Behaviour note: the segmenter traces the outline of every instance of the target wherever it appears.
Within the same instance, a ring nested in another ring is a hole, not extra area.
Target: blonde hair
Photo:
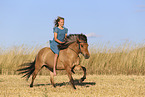
[[[58,22],[62,19],[64,20],[64,18],[59,16],[58,15],[57,19],[55,19],[54,23],[56,28],[57,27],[59,26]]]

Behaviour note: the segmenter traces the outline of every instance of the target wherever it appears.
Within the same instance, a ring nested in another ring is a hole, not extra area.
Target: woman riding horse
[[[90,57],[88,49],[87,37],[83,34],[71,34],[67,36],[63,44],[58,45],[58,47],[60,50],[58,60],[56,66],[56,70],[66,70],[72,86],[75,90],[76,88],[74,84],[74,81],[72,77],[72,72],[75,67],[76,66],[77,66],[83,69],[84,71],[84,75],[81,79],[83,82],[86,77],[86,71],[85,67],[78,65],[73,65],[79,60],[78,55],[81,53],[87,60]],[[28,80],[30,76],[32,73],[32,81],[30,85],[30,87],[33,87],[33,83],[35,78],[38,73],[44,66],[50,70],[50,80],[53,86],[55,87],[54,81],[53,79],[54,75],[53,72],[54,62],[53,60],[55,55],[52,50],[48,47],[44,47],[46,48],[42,48],[38,53],[34,61],[35,62],[29,63],[25,63],[21,65],[23,66],[25,66],[21,69],[16,70],[20,72],[19,74],[26,74],[22,77],[27,77]],[[79,62],[77,63],[79,64]]]

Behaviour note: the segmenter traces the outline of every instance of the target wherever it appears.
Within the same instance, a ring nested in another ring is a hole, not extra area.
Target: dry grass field
[[[29,87],[29,86],[31,79],[31,77],[28,82],[23,79],[21,79],[21,75],[16,75],[18,74],[16,71],[22,63],[28,62],[32,62],[40,49],[42,48],[42,46],[30,47],[24,45],[20,46],[14,46],[9,48],[3,49],[5,48],[0,47],[0,97],[145,97],[145,44],[137,44],[125,43],[121,45],[116,47],[109,47],[108,49],[108,46],[104,44],[98,44],[93,47],[93,46],[89,47],[90,54],[90,58],[86,60],[82,55],[80,55],[81,61],[81,65],[86,67],[87,71],[87,79],[81,84],[76,81],[78,80],[75,80],[76,87],[77,89],[75,90],[70,86],[68,77],[67,76],[65,72],[66,71],[57,71],[57,75],[55,78],[56,86],[58,86],[54,89],[50,83],[50,79],[49,73],[47,69],[42,69],[39,73],[35,80],[33,89]],[[82,71],[77,71],[77,73],[72,76],[76,79],[82,78],[81,77]]]
[[[29,87],[29,86],[31,79],[27,82],[26,80],[21,78],[21,76],[15,75],[0,75],[0,97],[145,97],[145,76],[140,76],[132,75],[128,76],[122,75],[87,75],[87,79],[81,84],[79,83],[75,83],[77,89],[75,90],[70,86],[68,77],[66,76],[68,75],[60,75],[55,77],[56,88],[52,87],[49,80],[50,76],[43,76],[38,75],[34,83],[34,87],[32,88]],[[80,75],[73,75],[74,78],[77,79],[81,77]]]

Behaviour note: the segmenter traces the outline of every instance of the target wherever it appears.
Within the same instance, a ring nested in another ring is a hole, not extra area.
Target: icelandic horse
[[[74,73],[73,69],[76,67],[80,68],[84,71],[84,75],[83,76],[80,80],[80,82],[83,82],[86,78],[86,68],[80,65],[80,61],[79,56],[80,52],[85,58],[86,59],[88,59],[90,56],[88,49],[87,37],[83,34],[69,34],[65,39],[65,43],[57,45],[60,50],[56,66],[56,70],[66,70],[67,73],[70,80],[71,84],[74,89],[76,89],[72,75],[72,73]],[[23,68],[16,70],[20,73],[18,74],[23,74],[25,75],[21,77],[27,77],[27,81],[32,74],[32,80],[30,86],[31,87],[33,87],[34,80],[39,71],[44,67],[48,68],[50,71],[50,78],[51,84],[55,87],[54,81],[53,70],[54,59],[54,55],[53,51],[48,47],[44,47],[46,48],[42,48],[38,53],[35,59],[32,63],[25,63],[21,65]]]

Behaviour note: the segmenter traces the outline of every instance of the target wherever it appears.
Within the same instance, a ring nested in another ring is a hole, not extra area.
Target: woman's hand
[[[62,44],[66,42],[60,42]]]

